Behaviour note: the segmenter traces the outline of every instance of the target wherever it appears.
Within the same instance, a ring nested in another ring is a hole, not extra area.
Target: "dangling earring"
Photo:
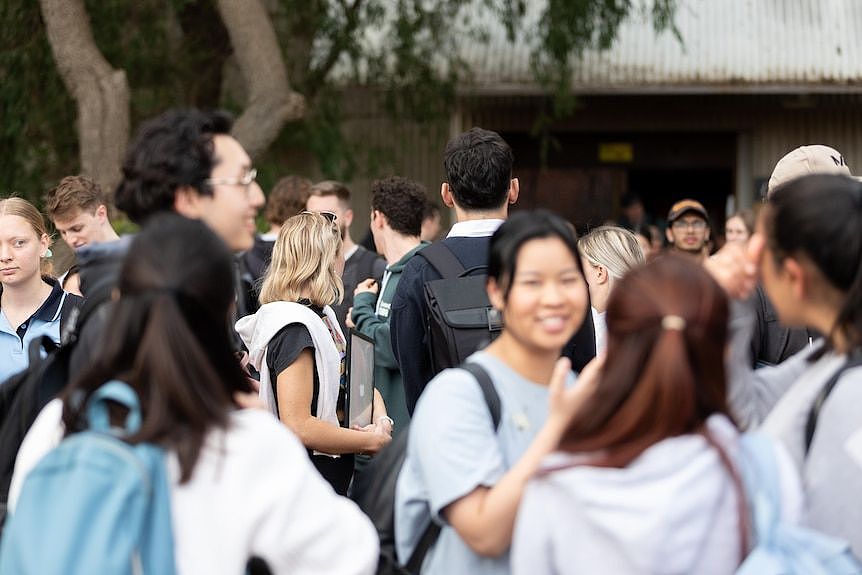
[[[47,248],[45,253],[40,257],[45,258],[49,258],[53,256],[52,250],[49,248]]]

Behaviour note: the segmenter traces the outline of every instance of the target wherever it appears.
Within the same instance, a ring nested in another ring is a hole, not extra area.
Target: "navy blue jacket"
[[[425,386],[434,376],[428,351],[427,330],[427,312],[424,299],[424,283],[441,277],[433,266],[419,253],[411,259],[404,268],[390,308],[390,331],[392,348],[402,376],[408,410],[412,414],[417,401]],[[466,269],[487,264],[490,241],[490,237],[454,237],[441,240],[455,255]],[[572,360],[573,369],[580,370],[595,354],[595,340],[591,314],[587,311],[584,324],[562,352]]]

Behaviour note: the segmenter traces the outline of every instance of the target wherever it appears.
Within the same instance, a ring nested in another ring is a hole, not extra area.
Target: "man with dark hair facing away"
[[[520,191],[518,178],[512,178],[513,154],[508,144],[495,132],[478,128],[474,128],[449,140],[444,153],[445,180],[440,187],[443,205],[455,211],[456,222],[442,241],[466,269],[487,265],[490,238],[508,215],[508,207],[516,202]],[[425,283],[442,277],[420,252],[404,268],[390,309],[390,326],[392,345],[402,375],[408,410],[412,413],[416,403],[425,386],[434,375],[426,339],[428,312],[424,299]],[[584,333],[578,332],[564,353],[572,358],[576,370],[582,367],[596,354],[591,320]]]
[[[373,278],[360,282],[354,292],[354,303],[351,319],[357,331],[373,339],[375,344],[375,364],[374,383],[384,400],[388,415],[394,420],[393,435],[405,429],[409,417],[401,376],[391,345],[389,320],[391,303],[405,265],[427,242],[420,242],[420,236],[426,197],[424,189],[420,184],[401,177],[391,177],[372,183],[371,218],[371,229],[377,248],[385,257],[387,265],[380,285]]]
[[[306,207],[309,211],[334,213],[337,217],[336,222],[341,233],[343,244],[344,270],[342,276],[344,287],[344,296],[342,302],[332,306],[342,330],[347,331],[346,322],[348,311],[353,306],[353,293],[359,283],[370,278],[379,282],[382,278],[387,262],[375,253],[354,242],[350,233],[350,226],[353,220],[353,211],[351,207],[351,192],[344,184],[334,181],[324,181],[312,185]]]

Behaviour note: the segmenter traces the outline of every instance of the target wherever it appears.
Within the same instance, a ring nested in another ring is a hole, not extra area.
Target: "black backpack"
[[[412,575],[418,573],[427,551],[432,547],[440,533],[440,526],[432,520],[425,530],[411,556],[405,561],[400,561],[396,554],[395,541],[394,509],[396,485],[398,476],[405,460],[409,431],[409,427],[393,439],[391,443],[373,458],[368,466],[357,477],[352,490],[351,497],[372,521],[377,529],[380,542],[380,553],[377,575]],[[461,367],[475,377],[481,389],[489,410],[495,431],[499,426],[501,415],[500,399],[488,373],[476,363],[465,363]]]
[[[426,259],[441,275],[441,279],[428,281],[424,286],[424,295],[427,312],[426,340],[428,344],[432,370],[435,375],[444,369],[461,365],[472,353],[485,346],[498,336],[503,327],[502,317],[491,305],[486,292],[487,266],[477,266],[466,270],[450,249],[440,241],[421,250],[418,254]]]

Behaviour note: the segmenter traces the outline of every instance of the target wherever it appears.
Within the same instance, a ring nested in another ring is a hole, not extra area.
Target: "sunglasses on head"
[[[337,215],[333,212],[325,211],[306,211],[301,212],[302,214],[315,215],[320,215],[327,219],[327,221],[331,223],[335,223],[337,219]]]

